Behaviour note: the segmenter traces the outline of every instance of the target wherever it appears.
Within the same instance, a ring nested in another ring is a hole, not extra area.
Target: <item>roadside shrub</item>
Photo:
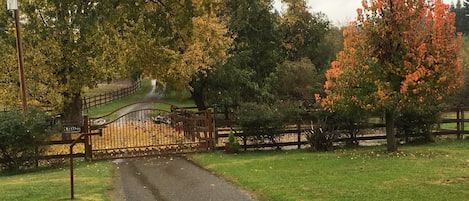
[[[35,108],[28,108],[29,111],[25,118],[22,112],[17,110],[8,112],[0,112],[0,165],[3,169],[14,170],[22,168],[27,168],[36,165],[39,158],[44,150],[42,146],[50,130],[50,126],[48,124],[48,120],[50,120],[45,113]]]
[[[225,151],[228,153],[238,153],[240,148],[240,146],[239,142],[235,139],[235,135],[234,134],[231,130],[228,136],[228,142],[225,143]]]
[[[254,144],[260,144],[265,143],[270,141],[275,145],[277,143],[279,135],[284,131],[285,125],[285,119],[284,115],[277,107],[264,104],[248,103],[241,105],[237,117],[237,123],[241,126],[245,140],[251,141]],[[277,148],[281,148],[278,145]]]

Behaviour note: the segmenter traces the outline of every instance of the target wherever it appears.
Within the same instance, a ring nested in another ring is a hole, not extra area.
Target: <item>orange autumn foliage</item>
[[[440,0],[363,0],[363,9],[357,9],[357,18],[344,31],[344,49],[337,56],[336,61],[332,62],[332,67],[326,73],[327,80],[324,86],[327,97],[321,99],[322,105],[330,110],[347,110],[352,107],[368,110],[380,110],[392,108],[401,108],[417,104],[437,104],[445,96],[453,92],[463,84],[461,74],[462,69],[458,55],[462,38],[460,34],[455,32],[455,14],[450,12],[449,5],[445,4]]]

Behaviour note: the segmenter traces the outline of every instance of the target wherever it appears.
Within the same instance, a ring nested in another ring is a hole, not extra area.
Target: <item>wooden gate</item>
[[[95,159],[108,159],[169,154],[173,154],[205,151],[213,149],[212,127],[212,123],[210,111],[196,112],[178,108],[172,105],[169,111],[158,109],[153,109],[155,103],[145,109],[139,109],[119,114],[115,112],[105,116],[94,118],[89,118],[90,131],[97,130],[103,134],[89,137],[89,143],[91,151],[91,157]],[[144,104],[141,102],[135,104]],[[165,104],[161,102],[157,104]]]

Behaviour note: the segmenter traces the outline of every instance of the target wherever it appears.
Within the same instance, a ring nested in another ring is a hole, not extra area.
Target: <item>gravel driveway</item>
[[[253,201],[256,199],[246,193],[240,190],[231,184],[221,179],[184,158],[180,157],[154,157],[152,158],[118,159],[113,161],[115,165],[114,189],[111,193],[111,199],[114,201],[214,201]]]

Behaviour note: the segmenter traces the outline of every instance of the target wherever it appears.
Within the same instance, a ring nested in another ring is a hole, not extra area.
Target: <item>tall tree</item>
[[[330,23],[323,13],[311,13],[308,9],[305,0],[283,0],[283,2],[287,7],[286,11],[281,18],[282,31],[284,35],[283,38],[283,47],[285,50],[287,59],[291,61],[299,61],[303,58],[307,58],[312,61],[316,68],[320,70],[325,69],[330,66],[330,63],[335,55],[333,48],[330,44],[326,44],[326,37],[331,27]]]
[[[456,31],[459,32],[463,33],[464,35],[469,34],[469,1],[467,0],[457,0],[456,5],[452,4],[451,7],[451,11],[455,13],[456,15],[455,25],[456,27]]]
[[[66,1],[30,1],[22,4],[24,21],[24,33],[26,54],[25,61],[28,70],[29,93],[38,104],[55,107],[56,111],[63,112],[65,120],[76,120],[81,117],[81,91],[85,86],[94,87],[98,83],[118,77],[126,77],[132,74],[143,74],[157,79],[161,82],[178,87],[186,87],[193,74],[205,71],[218,63],[223,63],[227,57],[226,51],[231,43],[231,38],[226,35],[227,29],[213,13],[212,6],[218,4],[217,1],[193,0],[178,1],[160,0],[147,1],[143,0],[97,1],[80,1],[76,0]],[[2,79],[0,83],[10,86],[18,82],[10,75]],[[1,37],[0,43],[9,45],[14,37]],[[14,70],[10,62],[4,62],[0,67]],[[11,61],[6,57],[14,54],[0,54],[8,61]],[[11,23],[5,26],[5,30],[11,30]]]
[[[93,1],[55,1],[29,1],[21,4],[23,30],[25,65],[29,99],[31,104],[37,104],[50,107],[64,114],[65,120],[81,120],[81,91],[83,86],[93,86],[101,77],[97,67],[90,62],[97,54],[95,29],[97,25],[95,18],[98,12],[95,8],[98,2]],[[14,104],[15,97],[2,96]],[[7,79],[1,79],[6,84],[15,84]],[[9,69],[9,65],[3,65],[2,69]],[[7,42],[8,40],[2,37],[2,42]]]
[[[461,34],[456,35],[454,26],[455,14],[450,12],[449,7],[440,0],[363,0],[363,9],[358,9],[358,15],[357,20],[344,30],[344,50],[337,55],[337,60],[332,63],[331,69],[327,71],[325,87],[327,97],[323,103],[328,109],[348,111],[357,108],[370,111],[384,111],[386,124],[387,148],[389,152],[397,151],[397,146],[395,134],[395,120],[402,109],[424,104],[430,107],[435,105],[446,95],[454,91],[462,85],[460,62],[458,56],[461,40]]]
[[[201,74],[197,79],[197,82],[191,82],[195,93],[204,95],[198,97],[205,97],[205,100],[201,101],[204,104],[217,103],[230,106],[249,101],[264,101],[269,94],[265,89],[267,77],[274,71],[277,64],[283,60],[281,50],[280,35],[278,29],[278,16],[271,12],[272,5],[270,0],[255,0],[251,1],[236,0],[232,1],[224,1],[219,14],[221,18],[225,20],[229,29],[228,33],[233,39],[233,45],[229,52],[230,56],[225,64],[218,66],[213,71],[209,71],[206,76]],[[206,77],[200,80],[200,76]]]

